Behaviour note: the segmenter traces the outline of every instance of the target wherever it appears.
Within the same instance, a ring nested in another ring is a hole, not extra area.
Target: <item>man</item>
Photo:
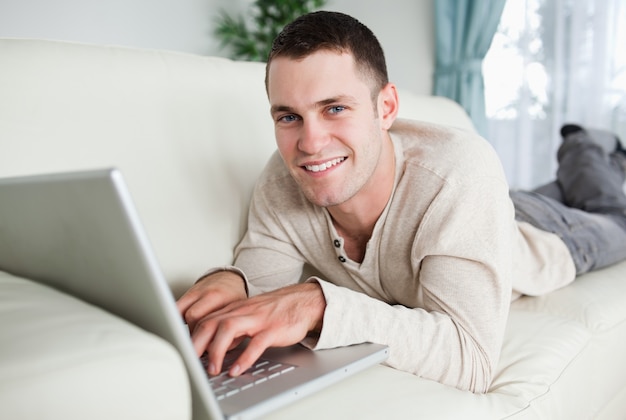
[[[247,338],[251,339],[229,374],[241,375],[268,346],[282,346],[301,342],[317,350],[369,341],[390,345],[389,366],[462,389],[480,393],[488,390],[500,352],[512,295],[545,293],[572,282],[577,272],[600,266],[595,262],[580,266],[567,227],[539,217],[544,203],[537,193],[515,193],[519,223],[498,158],[484,140],[469,132],[422,123],[396,120],[399,103],[395,85],[389,83],[382,49],[370,30],[346,14],[319,11],[302,17],[287,26],[275,41],[266,67],[266,84],[278,149],[258,181],[251,203],[247,233],[235,251],[235,265],[210,270],[177,303],[189,326],[197,353],[208,352],[209,374],[219,373],[225,352]],[[626,257],[626,196],[611,189],[610,216],[595,216],[550,200],[551,216],[576,211],[607,228],[622,247],[612,246],[612,259],[600,261],[604,266]],[[590,150],[599,155],[583,129],[568,136],[561,158],[569,169]],[[593,181],[584,186],[595,194]],[[593,162],[608,168],[599,158]],[[558,185],[569,192],[570,185]],[[614,176],[608,169],[602,175]]]

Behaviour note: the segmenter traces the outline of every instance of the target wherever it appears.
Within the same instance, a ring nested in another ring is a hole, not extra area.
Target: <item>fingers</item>
[[[215,376],[221,372],[224,359],[226,352],[230,350],[242,341],[246,337],[251,336],[250,327],[251,319],[239,318],[214,318],[201,321],[192,334],[192,340],[198,354],[203,353],[205,348],[208,353],[208,373]]]
[[[252,320],[239,320],[237,324],[230,322],[222,322],[215,333],[211,342],[207,349],[208,355],[208,373],[215,376],[221,372],[226,353],[231,350],[243,341],[244,337],[248,337],[253,336],[237,359],[232,365],[229,370],[229,375],[234,376],[238,376],[246,371],[260,358],[264,351],[277,341],[273,338],[273,333],[269,331],[265,331],[257,333],[249,333],[244,324],[250,324]]]
[[[264,334],[264,330],[269,328],[266,318],[246,302],[237,302],[199,321],[192,332],[192,341],[197,353],[201,354],[206,350],[208,354],[208,374],[215,375],[220,373],[226,353],[238,345],[246,338],[252,338],[242,355],[244,359],[239,359],[230,369],[231,375],[236,375],[248,369],[264,351],[267,347],[276,342],[271,340],[263,340],[268,334]]]
[[[245,284],[240,276],[236,273],[225,271],[221,271],[208,276],[194,284],[176,303],[179,312],[189,327],[191,332],[194,328],[199,320],[233,302],[247,298]]]
[[[325,301],[319,285],[301,284],[284,288],[248,299],[234,301],[219,309],[206,312],[206,303],[198,300],[190,304],[183,300],[180,307],[186,307],[185,317],[192,326],[191,335],[194,347],[199,355],[208,351],[208,371],[212,376],[220,373],[226,352],[245,338],[250,338],[250,342],[229,371],[231,375],[236,376],[246,371],[261,355],[269,346],[285,346],[297,343],[303,339],[308,332],[320,327],[325,307]]]
[[[229,375],[234,376],[238,376],[250,368],[270,346],[271,339],[268,340],[268,334],[259,334],[250,340],[245,349],[238,358],[229,371]]]

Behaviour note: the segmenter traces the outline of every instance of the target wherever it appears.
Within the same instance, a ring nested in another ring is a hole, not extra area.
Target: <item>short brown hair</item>
[[[358,68],[365,77],[373,80],[372,95],[376,95],[388,82],[388,74],[383,50],[376,37],[370,29],[354,18],[343,13],[326,11],[319,11],[302,15],[284,27],[274,41],[267,61],[265,83],[268,89],[268,79],[269,67],[273,59],[277,57],[285,57],[293,59],[301,59],[321,50],[329,50],[341,53],[350,53],[353,57]]]

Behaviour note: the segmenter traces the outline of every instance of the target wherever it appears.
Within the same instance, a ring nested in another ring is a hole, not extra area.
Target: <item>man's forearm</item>
[[[472,331],[466,331],[447,314],[440,312],[429,312],[423,309],[408,308],[401,305],[391,305],[363,294],[335,286],[329,283],[323,283],[327,302],[324,328],[317,341],[307,339],[304,344],[315,349],[320,349],[351,345],[367,341],[390,345],[390,356],[386,363],[391,367],[458,388],[475,392],[486,392],[492,379],[493,370],[499,354],[499,346],[482,347],[483,343],[500,342],[502,332],[494,328],[489,332],[493,337],[483,337]],[[504,315],[494,314],[494,317],[505,318]]]

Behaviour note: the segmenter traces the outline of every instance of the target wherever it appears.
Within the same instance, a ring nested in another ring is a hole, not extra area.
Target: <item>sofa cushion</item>
[[[178,354],[169,343],[105,311],[41,284],[0,272],[0,335],[2,341],[0,355],[0,418],[61,419],[182,419],[191,418],[191,397],[185,368]]]
[[[524,297],[514,302],[512,307],[516,309],[545,313],[580,322],[594,332],[599,333],[604,332],[626,321],[626,261],[616,265],[592,272],[579,277],[569,286],[543,296],[535,297]]]

